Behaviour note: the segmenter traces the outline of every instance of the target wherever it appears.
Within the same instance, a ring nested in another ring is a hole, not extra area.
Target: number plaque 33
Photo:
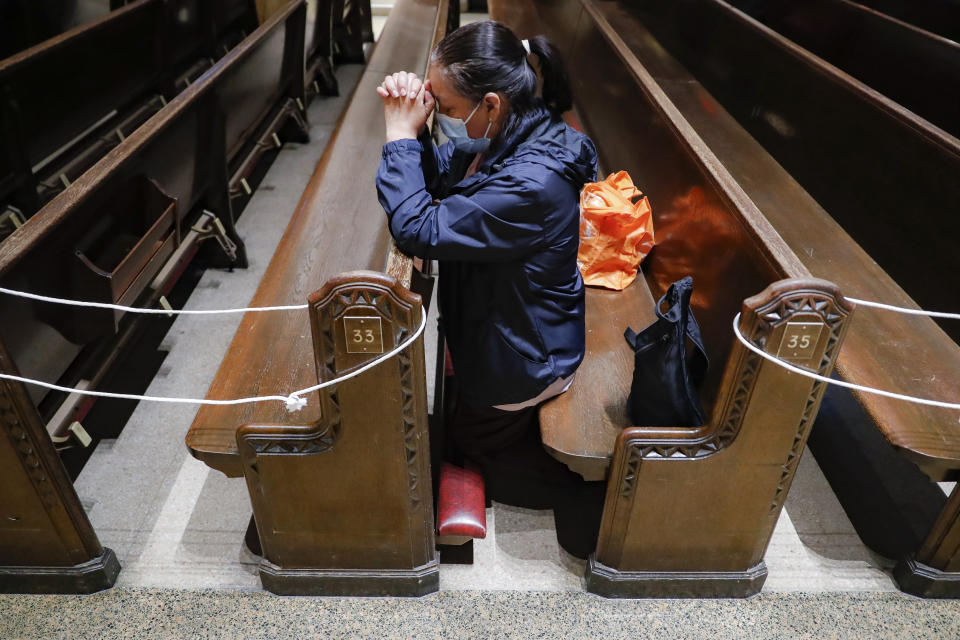
[[[343,318],[345,339],[348,353],[380,354],[384,352],[382,332],[382,318],[374,316],[347,316]]]

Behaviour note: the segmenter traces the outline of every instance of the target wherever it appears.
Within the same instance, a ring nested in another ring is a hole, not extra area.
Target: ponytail
[[[561,113],[572,109],[572,92],[568,73],[562,57],[558,49],[542,34],[528,40],[532,55],[536,55],[539,62],[540,73],[542,78],[542,98],[547,107],[555,112]]]

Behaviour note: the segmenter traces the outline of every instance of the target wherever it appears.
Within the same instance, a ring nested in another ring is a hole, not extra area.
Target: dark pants
[[[553,509],[559,543],[568,553],[584,559],[595,550],[605,494],[605,482],[588,482],[546,453],[540,438],[537,406],[510,413],[495,408],[473,408],[459,399],[447,424],[448,457],[457,462],[466,457],[479,465],[484,473],[487,497],[500,503],[532,509]]]

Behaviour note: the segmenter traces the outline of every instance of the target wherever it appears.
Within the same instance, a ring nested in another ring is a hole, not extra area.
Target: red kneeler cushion
[[[486,533],[485,500],[485,490],[483,477],[475,467],[462,468],[449,463],[444,463],[441,469],[438,503],[438,524],[437,531],[440,536],[463,536],[483,539]]]

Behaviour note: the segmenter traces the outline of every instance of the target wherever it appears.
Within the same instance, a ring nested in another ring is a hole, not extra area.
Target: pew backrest
[[[4,118],[14,119],[4,129],[6,145],[11,143],[5,136],[15,132],[23,149],[24,160],[31,168],[115,109],[120,108],[155,84],[163,69],[159,55],[164,12],[163,0],[142,0],[17,54],[0,62],[0,96],[5,108]]]
[[[818,56],[954,136],[960,134],[960,43],[925,31],[848,0],[816,0],[800,3],[779,0],[758,5],[747,0],[733,0],[731,4],[747,13],[783,36]]]
[[[939,34],[956,42],[960,42],[960,7],[959,3],[940,0],[858,0],[861,4],[931,32]]]
[[[152,109],[130,124],[137,125],[190,82],[174,82],[188,67],[200,61],[194,76],[222,55],[242,30],[252,33],[257,24],[251,1],[204,3],[197,0],[139,0],[0,62],[0,205],[6,200],[30,216],[50,198],[37,195],[38,176],[57,154],[90,154],[123,140],[130,130],[98,132],[111,138],[109,145],[98,139],[91,147],[73,149],[77,144],[90,145],[87,133],[116,114],[134,109],[153,96],[158,96]],[[55,180],[59,189],[77,176],[64,176]]]

